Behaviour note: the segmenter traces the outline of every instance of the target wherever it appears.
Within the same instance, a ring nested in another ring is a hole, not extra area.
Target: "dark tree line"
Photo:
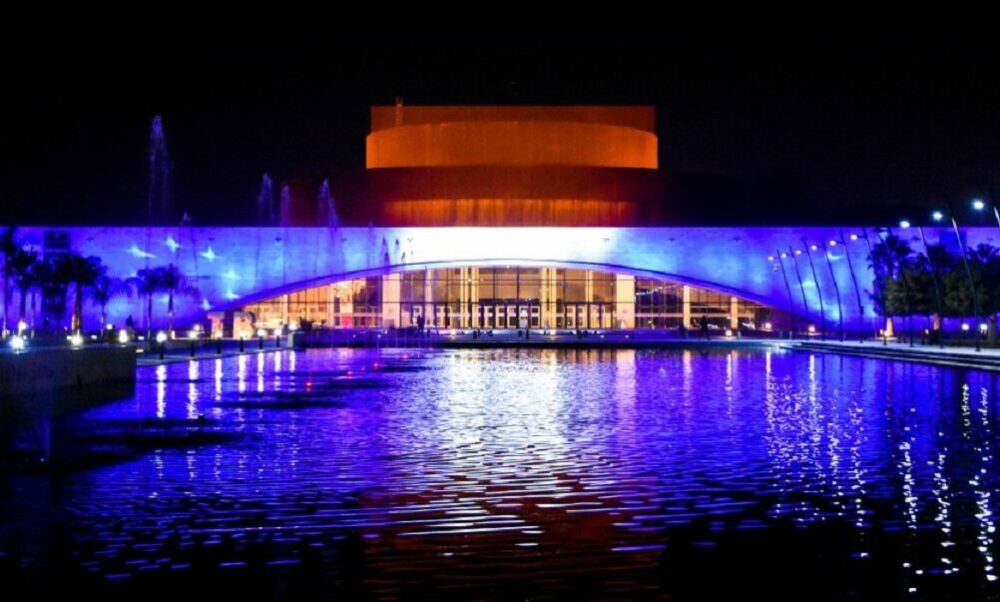
[[[114,299],[136,297],[144,303],[141,310],[146,317],[147,335],[153,321],[153,295],[167,294],[168,330],[172,330],[175,297],[197,295],[197,290],[189,284],[184,274],[173,264],[139,270],[132,278],[120,278],[107,275],[108,267],[96,256],[85,257],[74,253],[63,253],[44,258],[36,251],[18,239],[15,228],[9,228],[0,233],[0,274],[2,278],[3,334],[18,330],[19,322],[34,332],[39,326],[39,317],[47,317],[52,321],[41,325],[43,329],[62,331],[66,316],[68,303],[72,298],[72,309],[69,327],[74,332],[83,331],[83,308],[86,295],[100,310],[100,330],[104,329],[107,323],[107,307]],[[12,312],[16,296],[16,314]]]
[[[915,252],[908,242],[895,235],[888,235],[873,245],[869,260],[875,275],[874,288],[871,294],[877,313],[888,318],[935,317],[934,328],[940,329],[940,317],[975,319],[978,308],[979,318],[987,321],[990,344],[995,343],[997,315],[1000,310],[1000,249],[983,243],[966,251],[970,269],[967,273],[961,255],[949,252],[943,245],[928,245],[925,253]],[[973,302],[973,287],[976,294]]]

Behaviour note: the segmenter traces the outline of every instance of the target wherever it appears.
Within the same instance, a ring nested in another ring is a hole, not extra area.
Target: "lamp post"
[[[899,270],[900,278],[903,284],[904,296],[906,300],[907,322],[907,328],[909,336],[909,346],[914,347],[913,337],[912,320],[914,311],[912,293],[913,288],[910,284],[904,264],[904,258],[899,261]],[[912,226],[908,220],[902,219],[899,224],[901,230],[907,230]],[[890,235],[892,235],[891,229],[887,229]]]
[[[812,257],[812,251],[818,248],[815,244],[810,245],[804,238],[802,240],[805,250],[808,262],[810,266],[817,292],[819,302],[820,314],[820,322],[821,340],[825,341],[825,311],[822,293],[819,281]]]
[[[845,256],[854,287],[859,311],[859,322],[860,326],[859,331],[859,343],[864,343],[864,307],[856,275],[850,255],[850,251],[846,240],[842,231],[839,231],[840,241],[845,250]],[[858,236],[852,233],[851,240],[857,240]]]
[[[949,205],[948,212],[953,229],[956,237],[956,241],[960,248],[964,267],[970,288],[974,315],[976,321],[975,340],[975,348],[977,352],[981,350],[980,337],[979,333],[980,323],[977,294],[969,263],[965,246],[961,239],[959,228],[953,211]],[[936,211],[931,215],[936,221],[940,221],[944,219],[944,214],[940,211]]]
[[[789,254],[791,258],[795,272],[798,281],[805,313],[808,317],[809,309],[803,283],[800,271],[797,264],[796,255],[801,254],[801,250],[796,251],[789,247]]]
[[[923,226],[916,226],[922,243],[924,247],[931,273],[934,288],[936,309],[940,328],[938,334],[939,347],[943,349],[944,345],[943,312],[940,290],[939,277],[936,264],[930,256],[931,254],[924,233]],[[935,221],[939,221],[942,216],[939,212],[933,212],[932,217]]]
[[[843,314],[843,309],[840,290],[837,281],[830,256],[831,250],[823,249],[823,253],[827,263],[834,288],[838,311],[838,323],[841,343],[845,341],[845,334]],[[831,248],[837,245],[837,240],[831,239],[828,243]]]
[[[873,251],[869,237],[867,232],[867,228],[862,228],[862,234],[868,250],[869,258],[876,283],[878,283],[879,275],[877,265],[874,260]],[[880,282],[878,286],[878,292],[884,313],[887,311],[887,306],[884,287]],[[886,329],[888,325],[888,321],[882,330],[883,334],[883,346],[887,345],[887,334]],[[885,317],[890,318],[887,314]]]
[[[778,250],[776,257],[779,264],[789,301],[789,314],[792,324],[791,334],[793,339],[797,327],[794,309],[794,302],[789,281],[784,267],[783,260],[786,256],[786,254]]]
[[[1000,229],[1000,210],[995,203],[991,194],[987,192],[988,202],[978,198],[971,201],[972,208],[977,211],[983,211],[988,205],[992,210],[997,223],[998,229]],[[995,324],[995,314],[990,321]]]
[[[982,211],[986,209],[987,205],[991,206],[999,229],[1000,227],[1000,209],[991,201],[988,203],[978,198],[972,200],[970,204],[973,209],[977,211]]]

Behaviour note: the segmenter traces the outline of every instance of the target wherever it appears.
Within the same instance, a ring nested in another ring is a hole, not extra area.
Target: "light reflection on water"
[[[945,591],[994,596],[996,542],[992,498],[1000,482],[995,464],[997,383],[992,374],[762,348],[757,350],[607,351],[471,350],[428,353],[342,350],[279,353],[142,368],[134,399],[90,410],[65,431],[84,453],[94,447],[128,447],[132,453],[53,477],[7,475],[1,506],[0,531],[0,567],[15,576],[50,569],[142,584],[232,569],[248,583],[279,581],[303,569],[338,588],[390,597],[441,590],[457,596],[515,597],[579,595],[635,597],[653,592],[693,596],[718,591],[780,591],[796,581],[775,578],[776,573],[815,578],[815,590],[834,596],[935,596]],[[727,578],[707,581],[695,576],[709,567]],[[101,439],[129,428],[125,441]],[[54,550],[52,532],[65,540]]]

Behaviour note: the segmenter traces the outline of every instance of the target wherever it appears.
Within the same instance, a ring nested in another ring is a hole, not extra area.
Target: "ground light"
[[[127,329],[121,329],[118,333],[118,342],[123,345],[129,343],[129,335]]]
[[[78,348],[82,347],[84,340],[82,335],[78,332],[67,337],[70,343],[73,348]]]
[[[10,345],[11,349],[16,352],[20,352],[24,350],[26,346],[26,341],[24,337],[19,335],[15,335],[15,336],[11,338]]]

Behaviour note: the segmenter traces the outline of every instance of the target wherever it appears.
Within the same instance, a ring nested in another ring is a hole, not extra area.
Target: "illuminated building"
[[[216,334],[222,321],[229,335],[239,323],[247,330],[306,321],[329,327],[408,327],[423,319],[428,327],[461,328],[697,328],[703,315],[717,328],[775,326],[823,324],[832,330],[842,317],[848,328],[873,327],[872,277],[859,227],[671,227],[671,196],[662,190],[653,107],[415,107],[399,105],[373,107],[364,171],[331,181],[340,208],[355,209],[343,225],[318,225],[306,183],[292,182],[297,202],[289,224],[252,227],[23,227],[18,235],[45,255],[68,251],[102,257],[113,275],[127,277],[150,265],[176,264],[200,293],[175,299],[175,321],[179,329],[200,321]],[[138,323],[144,313],[138,304],[118,298],[108,306],[109,318],[119,324],[130,314]],[[154,295],[154,323],[165,316],[166,295]],[[968,245],[994,235],[987,229],[968,229]],[[931,244],[945,239],[947,228],[925,230]],[[87,305],[90,323],[98,309]]]

